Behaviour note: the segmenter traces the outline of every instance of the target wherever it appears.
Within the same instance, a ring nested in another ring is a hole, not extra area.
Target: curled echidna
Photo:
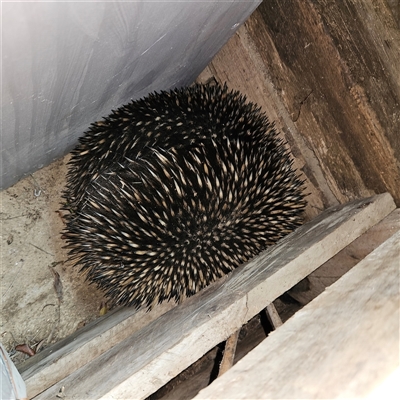
[[[171,299],[178,301],[183,297],[192,295],[218,278],[229,272],[290,232],[300,224],[305,202],[302,193],[302,185],[292,168],[292,162],[273,126],[261,111],[237,92],[229,92],[227,87],[195,85],[189,88],[152,94],[145,98],[123,106],[101,121],[93,124],[73,151],[64,195],[69,213],[65,234],[70,255],[87,274],[87,278],[98,285],[115,304],[151,307],[155,303]]]

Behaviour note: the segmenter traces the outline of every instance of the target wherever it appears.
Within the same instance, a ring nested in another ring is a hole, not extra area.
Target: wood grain
[[[385,218],[366,232],[308,276],[305,284],[293,287],[289,292],[290,296],[304,306],[324,291],[329,286],[350,270],[360,261],[400,229],[400,209],[398,208]]]
[[[239,268],[227,277],[222,279],[168,312],[93,361],[38,395],[37,399],[53,398],[57,393],[60,387],[64,385],[67,396],[78,398],[145,398],[186,368],[217,344],[225,340],[251,318],[283,293],[393,210],[395,206],[390,195],[385,194],[354,202],[328,210],[311,222],[305,225],[273,247]]]
[[[324,0],[308,0],[297,2],[286,0],[270,0],[263,2],[244,25],[219,52],[208,67],[209,72],[220,82],[227,82],[230,87],[241,90],[252,101],[258,103],[283,134],[296,160],[296,165],[306,176],[307,189],[313,193],[311,206],[321,208],[382,192],[389,191],[400,206],[400,113],[399,109],[400,99],[400,31],[386,1],[343,0],[335,2]]]
[[[267,317],[273,329],[276,329],[283,324],[283,323],[273,303],[272,303],[268,305],[267,306],[265,310]]]
[[[59,381],[88,363],[148,324],[175,306],[175,303],[167,302],[156,307],[150,312],[143,310],[138,311],[131,308],[121,308],[108,313],[104,317],[97,319],[68,337],[47,348],[29,359],[19,367],[19,371],[26,384],[29,396],[33,397],[45,389]]]
[[[226,341],[222,360],[220,364],[218,375],[219,378],[221,376],[233,366],[236,350],[238,340],[240,331],[240,329],[239,329],[231,335]]]
[[[286,323],[275,331],[224,375],[198,394],[194,399],[306,398],[311,399],[332,398],[363,398],[369,395],[399,367],[399,274],[400,230],[369,255],[349,272],[296,314]]]
[[[400,151],[400,116],[399,112],[400,94],[400,75],[398,71],[400,60],[400,31],[386,2],[382,0],[372,2],[359,0],[348,0],[333,2],[325,0],[294,2],[286,0],[271,0],[261,4],[246,25],[248,33],[254,41],[256,48],[268,69],[272,84],[300,133],[318,160],[331,189],[339,201],[363,196],[370,191],[378,192],[389,191],[400,205],[399,167]]]

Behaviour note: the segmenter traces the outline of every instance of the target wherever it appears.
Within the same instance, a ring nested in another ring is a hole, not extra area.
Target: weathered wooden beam
[[[144,309],[138,311],[132,308],[121,308],[114,310],[99,318],[62,340],[47,348],[29,359],[18,368],[21,375],[25,381],[30,398],[66,377],[102,354],[151,322],[175,306],[175,303],[167,302],[156,307],[148,313]]]
[[[283,324],[283,323],[273,303],[272,303],[268,305],[267,306],[265,309],[266,316],[274,330],[276,329]]]
[[[222,360],[219,367],[218,377],[220,377],[221,376],[233,366],[236,350],[238,340],[240,331],[240,328],[230,336],[228,338],[226,341]]]
[[[338,202],[344,203],[352,199],[389,191],[400,206],[400,170],[398,162],[400,158],[400,116],[399,112],[400,96],[400,30],[386,1],[343,0],[334,2],[323,0],[306,0],[293,2],[289,0],[269,0],[263,2],[247,21],[221,50],[209,65],[208,70],[220,82],[227,82],[230,87],[241,90],[251,100],[257,102],[283,133],[296,160],[296,166],[302,170],[307,179],[308,190],[314,195],[312,207],[325,208]]]
[[[65,394],[72,398],[144,398],[152,393],[194,362],[218,343],[225,340],[245,323],[283,293],[392,211],[395,207],[393,200],[388,193],[370,198],[360,200],[328,210],[311,222],[306,224],[271,248],[201,292],[187,300],[86,365],[37,396],[37,399],[53,398],[61,387],[65,387]]]
[[[398,161],[400,157],[400,144],[399,140],[400,124],[399,106],[400,100],[400,31],[386,1],[345,0],[334,2],[323,0],[310,0],[295,2],[284,0],[271,0],[263,2],[246,24],[247,31],[253,40],[259,54],[267,68],[273,86],[307,145],[317,158],[332,191],[341,202],[350,196],[363,196],[369,191],[381,192],[389,191],[400,206],[400,171]]]
[[[322,293],[325,289],[336,281],[370,253],[400,229],[400,208],[397,208],[381,221],[366,232],[308,276],[307,281],[304,285],[296,286],[289,291],[290,296],[304,306]]]
[[[400,230],[370,254],[346,274],[274,332],[233,367],[222,377],[200,392],[194,399],[306,398],[311,399],[332,398],[366,398],[399,367],[399,321],[400,315],[399,274]],[[397,381],[397,397],[400,392]]]

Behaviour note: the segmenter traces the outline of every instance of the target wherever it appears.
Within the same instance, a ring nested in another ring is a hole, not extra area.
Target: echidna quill
[[[192,295],[271,245],[301,224],[305,203],[302,184],[292,167],[291,159],[273,126],[259,109],[236,91],[228,91],[227,87],[197,85],[187,88],[153,94],[119,108],[101,121],[93,123],[72,153],[64,196],[69,213],[65,233],[70,256],[86,273],[89,280],[97,284],[115,304],[152,307],[156,303],[172,299],[178,301]]]

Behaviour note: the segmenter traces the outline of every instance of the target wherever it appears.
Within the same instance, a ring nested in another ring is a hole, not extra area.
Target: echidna
[[[256,105],[249,102],[237,91],[228,91],[226,86],[195,85],[188,88],[151,94],[147,97],[130,103],[112,112],[110,116],[92,125],[72,152],[64,197],[69,211],[65,233],[70,256],[87,274],[87,278],[98,285],[115,304],[150,307],[159,302],[172,299],[178,301],[197,292],[218,278],[226,274],[290,232],[300,224],[305,205],[302,184],[292,167],[292,161],[274,127]]]

